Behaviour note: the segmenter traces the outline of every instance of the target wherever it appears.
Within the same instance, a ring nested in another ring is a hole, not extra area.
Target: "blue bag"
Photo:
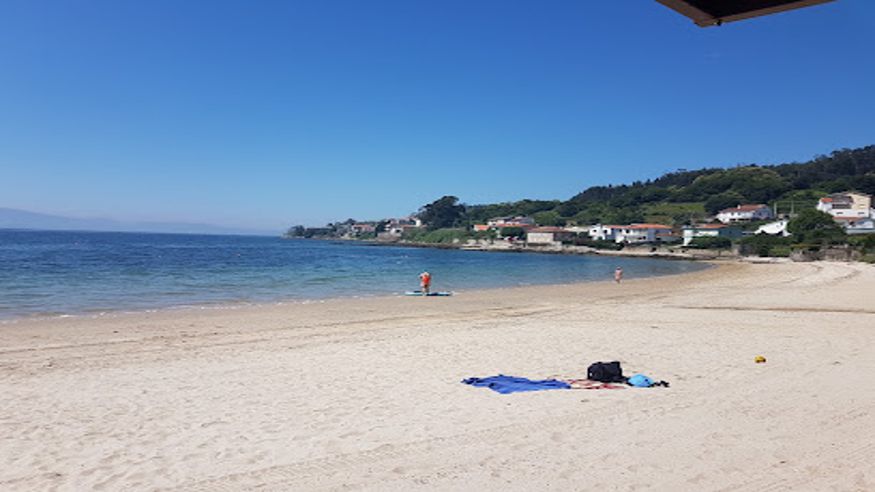
[[[628,379],[627,383],[632,386],[637,387],[650,387],[654,385],[654,381],[646,375],[642,374],[636,374]]]

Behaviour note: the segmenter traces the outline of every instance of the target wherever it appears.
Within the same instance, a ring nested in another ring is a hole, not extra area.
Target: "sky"
[[[85,1],[6,0],[0,4],[0,206],[72,216],[132,220],[199,222],[279,231],[293,224],[318,225],[351,217],[362,220],[405,215],[442,196],[453,195],[470,204],[534,199],[567,199],[589,186],[648,179],[676,169],[803,161],[832,150],[875,144],[875,1],[850,0],[704,29],[652,0],[601,1],[435,0]]]

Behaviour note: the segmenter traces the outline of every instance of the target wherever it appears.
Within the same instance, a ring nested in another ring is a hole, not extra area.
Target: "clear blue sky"
[[[704,30],[652,0],[594,1],[475,0],[78,1],[7,0],[0,5],[0,206],[44,212],[134,220],[181,220],[277,229],[296,223],[312,225],[349,217],[362,219],[405,214],[447,193],[470,203],[569,197],[588,186],[651,178],[673,169],[806,160],[816,154],[875,143],[875,1],[849,0]]]

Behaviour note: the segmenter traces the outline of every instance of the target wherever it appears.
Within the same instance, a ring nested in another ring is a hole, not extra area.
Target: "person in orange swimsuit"
[[[429,295],[430,290],[431,276],[430,272],[424,271],[419,275],[422,295],[425,296]]]

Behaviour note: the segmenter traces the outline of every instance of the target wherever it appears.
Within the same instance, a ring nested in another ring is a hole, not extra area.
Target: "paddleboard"
[[[431,292],[426,296],[451,296],[454,294],[451,292],[442,291],[440,292]],[[405,292],[405,296],[423,296],[422,291],[409,291]]]

